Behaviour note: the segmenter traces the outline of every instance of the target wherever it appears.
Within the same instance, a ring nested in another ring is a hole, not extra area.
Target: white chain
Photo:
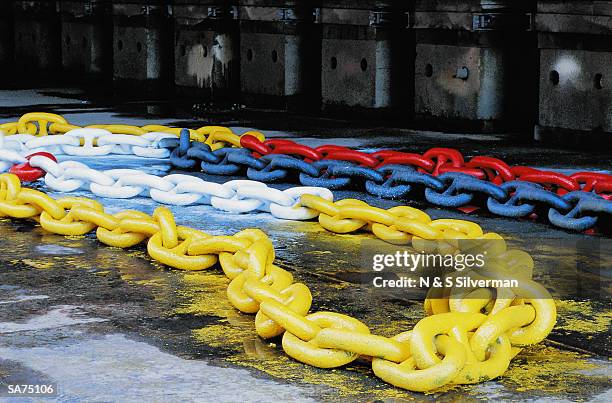
[[[35,136],[28,134],[18,134],[6,137],[0,132],[0,172],[6,171],[11,166],[5,167],[9,163],[14,163],[15,158],[11,159],[7,154],[3,154],[2,151],[13,151],[22,157],[38,152],[47,152],[57,155],[86,156],[99,156],[112,154],[133,155],[148,158],[155,158],[159,159],[168,158],[171,150],[159,147],[160,140],[167,138],[177,138],[173,134],[157,132],[152,132],[139,136],[124,134],[114,134],[104,129],[88,128],[79,128],[67,132],[63,135],[43,136]],[[18,162],[24,162],[24,158]]]
[[[93,169],[82,163],[75,161],[66,161],[58,163],[45,156],[33,156],[30,160],[30,166],[38,167],[47,172],[44,178],[45,184],[53,190],[67,193],[80,189],[85,189],[100,197],[125,199],[140,196],[149,196],[158,203],[183,206],[197,204],[208,204],[217,209],[233,213],[243,213],[259,211],[269,212],[276,218],[291,220],[307,220],[319,216],[317,211],[301,206],[299,197],[304,194],[312,194],[333,201],[333,194],[329,189],[317,187],[294,187],[282,191],[272,188],[261,182],[249,180],[234,180],[221,184],[206,181],[193,175],[173,174],[162,177],[148,174],[143,171],[132,169],[114,169],[101,171]]]

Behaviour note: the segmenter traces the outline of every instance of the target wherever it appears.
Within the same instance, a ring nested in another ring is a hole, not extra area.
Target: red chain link
[[[371,154],[374,156],[383,159],[376,168],[382,167],[386,165],[409,165],[417,167],[424,171],[431,172],[435,169],[435,162],[417,153],[408,153],[385,150]]]
[[[581,186],[582,190],[589,192],[593,191],[605,199],[612,200],[612,176],[607,174],[587,172],[578,172],[569,176],[572,178]]]
[[[486,179],[498,184],[505,182],[515,180],[515,175],[512,171],[512,169],[508,164],[501,160],[496,158],[484,156],[475,156],[465,165],[470,168],[481,169],[486,175]]]
[[[297,155],[309,160],[314,161],[319,160],[323,158],[322,154],[316,150],[310,147],[302,145],[286,140],[268,140],[263,143],[271,149],[271,151],[269,154],[280,154]]]
[[[380,162],[377,158],[365,153],[354,150],[348,149],[343,150],[332,150],[325,153],[324,159],[329,160],[337,160],[353,162],[367,167],[373,168],[377,166]]]
[[[269,154],[273,151],[257,138],[255,136],[247,135],[243,135],[240,139],[241,146],[244,148],[249,149],[260,155],[265,155]]]
[[[44,156],[56,162],[58,161],[53,155],[47,152],[37,152],[32,154],[25,157],[28,161],[24,163],[14,165],[9,169],[9,173],[15,174],[19,177],[21,181],[28,182],[35,181],[44,176],[46,172],[39,168],[33,167],[29,164],[29,160],[34,156]]]

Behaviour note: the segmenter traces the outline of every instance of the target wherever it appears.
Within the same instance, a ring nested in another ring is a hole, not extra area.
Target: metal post
[[[320,61],[319,41],[314,28],[314,9],[311,1],[299,0],[240,0],[239,5],[241,40],[240,50],[241,68],[241,91],[245,102],[252,104],[261,104],[291,109],[318,108],[318,102],[314,101],[319,95],[319,80],[318,76]]]
[[[465,129],[489,131],[504,128],[528,128],[532,123],[535,115],[537,86],[535,82],[538,72],[530,67],[535,65],[535,37],[530,31],[530,15],[526,9],[516,8],[513,2],[507,0],[452,2],[441,0],[417,0],[411,23],[416,32],[415,99],[414,105],[417,118],[431,126],[449,129]]]
[[[118,92],[126,94],[135,91],[158,95],[167,95],[171,93],[172,84],[171,80],[173,63],[171,19],[172,8],[169,1],[161,0],[152,1],[136,0],[113,0],[113,35],[114,39],[113,50],[114,78],[115,88]]]
[[[586,135],[597,135],[609,139],[612,132],[612,1],[586,1],[580,2],[538,1],[538,11],[536,17],[540,62],[540,72],[539,119],[535,131],[535,139],[543,139],[561,137],[583,142]]]
[[[112,35],[111,4],[106,0],[65,0],[59,2],[62,22],[62,34],[61,42],[62,66],[65,78],[70,82],[74,82],[88,86],[104,86],[110,83],[112,76]]]

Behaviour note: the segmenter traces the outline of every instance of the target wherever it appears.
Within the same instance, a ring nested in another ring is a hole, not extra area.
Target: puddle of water
[[[6,322],[0,323],[0,333],[13,333],[25,331],[33,331],[56,328],[81,324],[106,321],[105,319],[95,318],[89,318],[83,317],[76,306],[66,305],[56,307],[45,314],[33,317],[23,323],[11,322]]]
[[[2,300],[0,301],[0,305],[17,303],[27,301],[36,300],[40,300],[49,298],[48,296],[44,295],[32,295],[30,296],[24,295],[22,296],[18,296],[11,300]]]
[[[29,89],[24,90],[6,90],[0,91],[0,107],[15,107],[46,104],[82,104],[84,101],[54,96],[50,96],[42,95],[39,90]],[[0,123],[4,123],[4,120],[0,119]],[[10,119],[6,119],[6,121],[13,121]]]
[[[85,252],[80,249],[50,244],[45,245],[39,245],[35,247],[35,252],[45,255],[62,255],[81,254]]]
[[[207,396],[219,402],[254,401],[315,401],[308,397],[308,390],[267,380],[255,378],[247,370],[213,367],[202,361],[184,359],[165,353],[150,345],[128,339],[119,334],[110,334],[100,339],[88,340],[69,345],[57,345],[29,348],[0,348],[0,357],[6,360],[12,360],[44,374],[58,383],[58,402],[73,399],[84,401],[105,401],[112,397],[121,397],[121,401],[140,401],[144,398],[154,396],[161,401],[192,401],[195,395],[204,400]]]

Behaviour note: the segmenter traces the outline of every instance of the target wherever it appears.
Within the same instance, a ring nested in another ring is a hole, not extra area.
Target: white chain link
[[[0,132],[0,173],[5,171],[11,166],[5,166],[16,159],[8,157],[9,154],[2,154],[2,151],[13,151],[22,157],[38,152],[48,152],[54,155],[89,156],[99,156],[112,154],[133,155],[148,158],[164,159],[169,157],[170,153],[169,149],[159,147],[160,140],[167,138],[178,138],[174,135],[168,133],[152,132],[139,136],[124,134],[114,134],[107,130],[94,128],[80,128],[69,131],[63,135],[44,136],[40,137],[27,134],[18,134],[6,137]],[[17,162],[25,162],[24,159]]]
[[[316,187],[294,187],[282,191],[272,188],[261,182],[249,180],[234,180],[221,184],[207,181],[190,175],[174,174],[161,177],[133,169],[114,169],[101,171],[93,169],[82,163],[74,161],[66,161],[58,163],[45,156],[33,156],[30,160],[30,166],[41,168],[47,173],[44,178],[45,184],[51,189],[62,192],[72,192],[79,189],[86,189],[98,197],[124,199],[139,196],[147,196],[160,203],[181,206],[197,204],[211,205],[217,209],[237,214],[259,211],[268,212],[277,218],[291,220],[309,220],[319,215],[317,211],[301,206],[299,197],[304,194],[314,194],[333,202],[333,194],[329,189]]]

